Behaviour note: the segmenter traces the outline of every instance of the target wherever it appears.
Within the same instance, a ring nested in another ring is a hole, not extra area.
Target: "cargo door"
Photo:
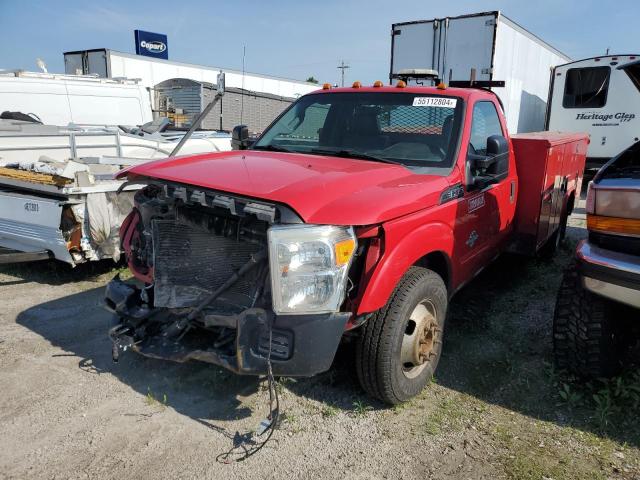
[[[437,55],[439,29],[440,22],[437,20],[423,22],[396,24],[392,26],[392,41],[391,64],[390,74],[392,76],[403,69],[423,68],[430,69],[437,69]]]
[[[469,80],[472,67],[476,70],[476,80],[491,80],[491,73],[497,17],[497,11],[486,14],[470,15],[458,17],[450,17],[428,21],[393,24],[392,32],[391,77],[403,69],[416,68],[437,70],[442,78],[447,82],[451,80]]]
[[[492,80],[492,66],[497,13],[484,14],[446,19],[442,24],[443,47],[440,52],[439,69],[441,75],[447,83],[451,80],[470,80],[471,68],[476,70],[476,80]]]

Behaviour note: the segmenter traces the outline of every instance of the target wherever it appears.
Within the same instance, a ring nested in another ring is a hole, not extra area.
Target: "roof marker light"
[[[324,83],[322,87],[323,90],[327,90],[332,88],[331,84],[329,83]]]
[[[447,87],[445,83],[441,82],[437,85],[437,89],[441,90],[445,90]]]
[[[378,80],[374,82],[373,87],[378,88],[383,87],[383,82],[379,80]]]
[[[361,88],[362,86],[361,82],[359,81],[354,81],[352,85],[352,88]]]
[[[405,81],[401,80],[399,80],[396,85],[397,88],[405,88],[407,86]]]

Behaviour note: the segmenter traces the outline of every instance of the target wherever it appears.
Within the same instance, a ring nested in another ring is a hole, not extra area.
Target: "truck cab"
[[[233,132],[237,151],[166,159],[122,171],[119,176],[148,186],[136,194],[135,207],[119,231],[137,285],[114,279],[107,288],[106,303],[115,312],[115,325],[110,332],[116,354],[127,347],[145,355],[179,361],[198,359],[221,365],[237,373],[311,376],[329,368],[342,337],[354,339],[359,379],[366,392],[388,403],[399,403],[419,393],[433,375],[440,359],[448,300],[513,242],[517,226],[518,178],[516,158],[499,99],[488,90],[471,88],[409,87],[402,80],[395,86],[354,84],[350,89],[329,87],[304,96],[282,113],[251,147],[241,127]],[[574,192],[582,173],[574,172],[573,182],[556,181],[562,203]],[[539,216],[541,191],[527,211]],[[545,157],[526,159],[545,169]]]

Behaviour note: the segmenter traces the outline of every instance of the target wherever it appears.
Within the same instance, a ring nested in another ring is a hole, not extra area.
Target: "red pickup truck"
[[[388,403],[399,403],[419,393],[435,372],[441,353],[449,299],[504,250],[533,254],[545,246],[551,249],[561,237],[581,181],[588,138],[584,135],[543,133],[509,137],[499,98],[480,88],[408,87],[402,80],[397,86],[362,87],[358,82],[351,88],[324,88],[297,100],[251,145],[245,127],[235,127],[233,137],[236,151],[165,159],[124,170],[118,176],[146,186],[135,196],[135,207],[121,227],[122,245],[136,282],[123,282],[117,277],[107,286],[106,303],[115,313],[115,324],[110,331],[115,355],[127,347],[146,356],[181,361],[193,359],[217,364],[241,374],[265,374],[271,366],[275,376],[309,376],[329,369],[343,335],[356,340],[356,370],[366,392]]]

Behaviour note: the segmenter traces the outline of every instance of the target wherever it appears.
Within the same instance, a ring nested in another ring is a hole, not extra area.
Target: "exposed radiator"
[[[250,259],[251,254],[257,253],[261,248],[259,244],[242,241],[216,234],[210,231],[179,223],[174,220],[162,220],[156,219],[151,222],[154,250],[154,305],[158,307],[177,308],[193,306],[201,302],[204,297],[218,288],[236,271]],[[225,293],[226,297],[248,301],[253,289],[252,278],[240,280]]]

